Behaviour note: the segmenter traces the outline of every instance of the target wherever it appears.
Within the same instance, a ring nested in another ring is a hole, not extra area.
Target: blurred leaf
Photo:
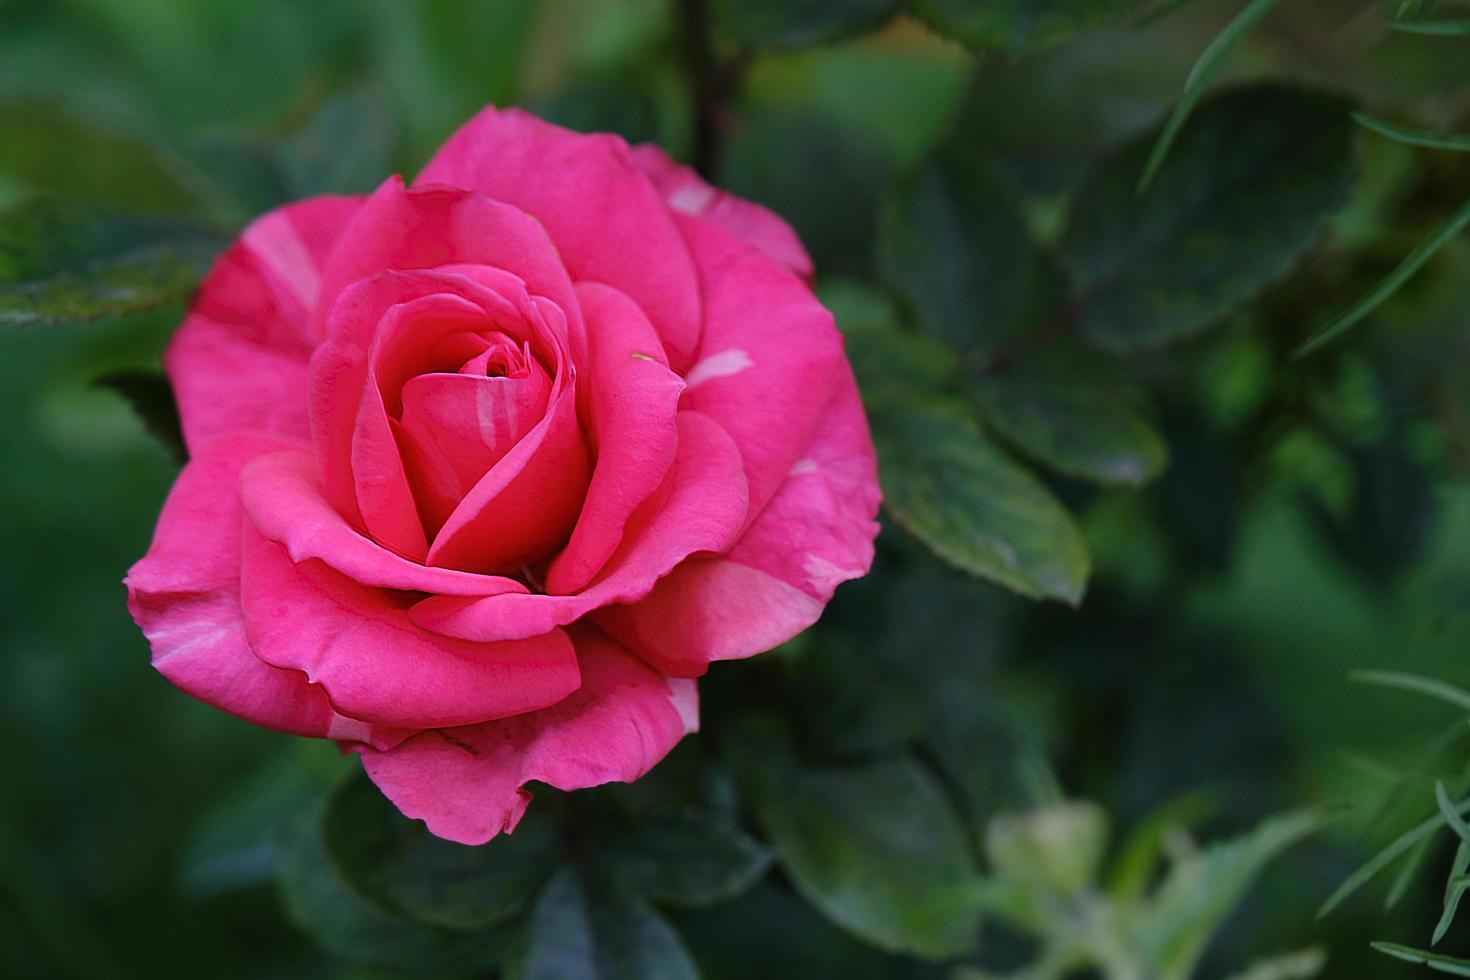
[[[1351,117],[1362,126],[1396,141],[1411,145],[1444,150],[1470,151],[1470,134],[1440,133],[1405,128],[1367,115],[1356,111]]]
[[[1211,844],[1196,853],[1175,860],[1163,882],[1149,900],[1149,906],[1138,926],[1138,940],[1163,977],[1185,978],[1193,975],[1194,968],[1210,939],[1268,862],[1303,838],[1319,830],[1328,821],[1321,810],[1303,810],[1269,818],[1246,835],[1224,842]]]
[[[1069,801],[1024,813],[996,816],[989,825],[985,841],[986,853],[995,872],[1028,891],[1071,898],[1081,895],[1094,881],[1108,842],[1108,815],[1099,805],[1085,801]]]
[[[413,970],[416,976],[461,976],[484,973],[500,961],[511,938],[506,930],[484,930],[472,933],[441,930],[399,918],[359,895],[345,882],[327,852],[323,835],[323,803],[317,803],[303,812],[284,849],[280,884],[282,898],[289,916],[325,950],[340,959],[373,967]]]
[[[445,929],[474,930],[505,921],[519,911],[555,869],[561,855],[554,828],[542,818],[523,819],[514,833],[501,835],[476,848],[448,841],[430,834],[422,822],[405,819],[367,778],[359,774],[340,783],[328,801],[323,827],[327,851],[343,878],[356,890],[388,911]]]
[[[1031,285],[1041,272],[1014,194],[1000,185],[982,154],[948,146],[888,193],[880,212],[878,242],[880,267],[897,294],[914,310],[919,325],[954,345],[992,344],[1034,324],[1025,321]]]
[[[1437,944],[1444,936],[1452,924],[1463,896],[1470,887],[1470,876],[1465,875],[1470,866],[1470,841],[1465,840],[1463,835],[1457,847],[1449,876],[1446,883],[1441,917],[1436,926],[1431,939],[1431,945]],[[1442,784],[1437,784],[1437,792],[1442,792]],[[1447,812],[1442,803],[1440,812]],[[1457,813],[1455,818],[1463,824]]]
[[[1378,670],[1361,670],[1352,672],[1349,679],[1353,681],[1403,689],[1425,694],[1470,711],[1470,693],[1458,687],[1436,679],[1401,672]]]
[[[114,213],[91,213],[82,206],[34,198],[0,211],[0,324],[23,325],[61,323],[127,315],[189,296],[223,243],[195,226]]]
[[[687,810],[617,832],[595,835],[592,859],[618,886],[650,900],[679,906],[702,907],[729,900],[747,890],[762,877],[770,863],[770,855],[762,845],[715,814],[696,810]]]
[[[1398,19],[1389,24],[1390,29],[1402,32],[1422,35],[1451,37],[1470,36],[1470,19],[1403,21]]]
[[[1074,520],[1039,480],[992,445],[970,417],[940,402],[928,406],[905,407],[879,415],[874,421],[886,507],[898,523],[955,566],[1033,598],[1055,598],[1077,605],[1084,591],[1089,565],[1086,545]]]
[[[796,47],[830,43],[877,28],[897,12],[900,0],[715,0],[714,13],[718,23],[740,45],[750,48]]]
[[[1420,841],[1446,826],[1443,814],[1437,814],[1402,834],[1341,883],[1317,911],[1317,918],[1324,917],[1396,859],[1415,847]],[[1458,814],[1470,813],[1470,798],[1453,807]]]
[[[891,162],[879,143],[860,130],[839,125],[829,116],[807,109],[756,109],[732,126],[720,178],[726,189],[771,208],[794,226],[813,258],[820,275],[867,275],[871,269],[877,201],[888,180]]]
[[[901,329],[892,303],[884,293],[866,284],[840,279],[822,281],[817,294],[832,313],[847,342],[846,349],[865,401],[876,412],[890,407],[932,400],[935,394],[950,387],[957,368],[956,358],[949,349],[928,335]]]
[[[276,157],[290,198],[301,198],[324,194],[366,193],[381,184],[393,171],[394,147],[393,125],[383,99],[372,89],[361,87],[334,93],[323,100],[308,121],[280,145]]]
[[[1470,960],[1455,958],[1394,943],[1384,942],[1372,942],[1371,948],[1388,956],[1411,963],[1428,966],[1435,971],[1458,976],[1470,976]]]
[[[102,375],[96,383],[117,393],[127,401],[146,428],[168,451],[175,461],[182,464],[188,455],[185,445],[177,406],[172,389],[166,377],[160,373],[135,370],[121,370]]]
[[[698,971],[679,937],[666,921],[641,902],[624,897],[605,895],[589,887],[571,867],[564,867],[553,876],[531,911],[520,957],[509,965],[507,976],[512,980],[681,980],[698,977]]]
[[[1136,0],[909,0],[914,13],[940,33],[973,47],[1000,50],[1014,54],[1056,43],[1080,31],[1121,15],[1137,5]]]
[[[938,959],[964,954],[974,947],[978,935],[981,880],[974,868],[961,823],[934,778],[905,755],[849,768],[807,769],[794,762],[790,745],[768,731],[751,738],[738,741],[736,767],[758,819],[799,892],[833,921],[882,949]]]
[[[1139,200],[1132,190],[1153,136],[1135,139],[1104,165],[1073,205],[1072,218],[1062,241],[1062,253],[1081,295],[1080,331],[1091,342],[1119,353],[1153,347],[1194,335],[1226,316],[1285,273],[1324,231],[1328,218],[1346,201],[1353,175],[1351,125],[1341,100],[1315,93],[1268,85],[1233,91],[1207,102],[1180,137],[1174,155],[1147,196]]]
[[[79,118],[62,106],[46,102],[0,103],[0,174],[17,178],[32,191],[135,210],[174,214],[196,213],[202,206],[203,179],[182,161],[163,150],[123,134],[112,132],[96,121]]]
[[[1214,806],[1208,795],[1196,792],[1181,797],[1152,811],[1132,829],[1123,840],[1109,872],[1107,887],[1111,896],[1119,900],[1129,902],[1138,900],[1153,881],[1163,852],[1166,838],[1171,834],[1185,829],[1204,818]]]
[[[1111,384],[1079,375],[1067,376],[1048,375],[1035,372],[1010,371],[977,379],[972,386],[987,422],[1026,454],[1064,474],[1105,483],[1143,484],[1158,474],[1166,463],[1167,447],[1150,422]]]
[[[1210,43],[1190,70],[1185,83],[1183,96],[1163,127],[1145,165],[1138,187],[1141,193],[1149,186],[1208,83],[1224,59],[1276,4],[1277,0],[1251,0],[1240,12]]]
[[[1327,962],[1327,956],[1323,948],[1314,947],[1255,961],[1244,970],[1231,976],[1226,980],[1305,980],[1318,975]]]
[[[599,79],[581,82],[543,97],[531,99],[527,104],[529,109],[547,120],[580,132],[612,132],[634,144],[659,140],[658,107],[650,97],[622,80],[614,79]]]
[[[1310,353],[1330,342],[1375,310],[1391,297],[1409,280],[1447,243],[1458,235],[1470,222],[1470,201],[1466,201],[1439,227],[1427,238],[1416,246],[1394,270],[1351,306],[1316,331],[1296,349],[1295,356],[1300,357]]]

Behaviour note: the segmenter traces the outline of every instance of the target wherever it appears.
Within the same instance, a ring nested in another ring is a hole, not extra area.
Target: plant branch
[[[717,174],[725,125],[726,104],[743,74],[746,59],[738,56],[722,64],[716,53],[708,0],[677,0],[684,41],[684,56],[689,80],[693,139],[692,162],[695,170],[707,180],[714,182]]]

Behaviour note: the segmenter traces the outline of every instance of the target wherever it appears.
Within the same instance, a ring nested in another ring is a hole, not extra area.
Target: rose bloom
[[[448,140],[410,188],[395,177],[366,197],[313,197],[259,217],[217,261],[165,355],[191,457],[166,501],[149,552],[127,575],[129,607],[162,674],[186,693],[263,727],[337,741],[401,810],[450,840],[478,844],[514,827],[529,803],[528,780],[568,790],[640,777],[698,724],[696,680],[713,661],[748,657],[782,643],[816,621],[837,585],[870,568],[879,496],[870,436],[839,333],[809,287],[810,261],[792,230],[771,212],[711,187],[655,147],[566,131],[519,111],[486,109]]]

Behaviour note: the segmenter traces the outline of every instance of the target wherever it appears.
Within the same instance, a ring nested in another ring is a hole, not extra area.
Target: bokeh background
[[[1427,943],[1453,846],[1445,834],[1392,911],[1377,891],[1315,921],[1319,903],[1384,840],[1433,809],[1432,781],[1394,782],[1383,769],[1413,765],[1438,732],[1462,721],[1450,707],[1348,680],[1354,668],[1392,668],[1470,684],[1470,490],[1465,485],[1466,387],[1415,388],[1385,348],[1464,371],[1470,314],[1470,244],[1449,246],[1416,284],[1315,369],[1285,356],[1310,325],[1369,285],[1470,191],[1465,161],[1367,137],[1351,206],[1335,221],[1329,255],[1197,344],[1136,364],[1171,452],[1162,476],[1144,491],[1051,481],[1082,522],[1095,570],[1081,607],[1031,602],[942,568],[887,524],[875,577],[845,587],[796,671],[837,672],[860,690],[847,701],[814,695],[802,710],[860,743],[875,722],[869,691],[939,657],[981,710],[1017,716],[1067,795],[1099,801],[1122,828],[1182,796],[1199,803],[1201,833],[1233,832],[1286,807],[1341,801],[1353,814],[1274,863],[1211,947],[1202,976],[1222,976],[1257,956],[1316,946],[1329,952],[1328,977],[1413,976],[1417,971],[1367,952],[1368,937]],[[181,306],[63,327],[4,328],[0,342],[0,884],[0,973],[8,976],[309,977],[345,974],[289,923],[275,895],[271,840],[248,832],[348,765],[331,750],[253,729],[177,693],[148,667],[148,649],[126,614],[121,578],[145,547],[178,463],[144,425],[115,380],[154,372]],[[466,3],[353,0],[0,0],[0,204],[41,189],[130,196],[129,154],[155,154],[220,223],[234,226],[280,201],[323,191],[367,191],[389,172],[412,174],[446,135],[483,103],[520,104],[571,127],[657,141],[684,159],[706,152],[691,111],[690,44],[677,8],[662,0],[561,0]],[[735,4],[711,7],[717,55],[733,53],[711,165],[723,184],[783,213],[811,248],[824,289],[879,280],[874,243],[884,193],[955,132],[986,152],[1040,227],[1109,147],[1155,124],[1176,101],[1189,65],[1240,4],[1199,0],[1152,19],[1128,14],[1043,50],[976,54],[904,14],[861,36],[816,45],[799,36],[746,52]],[[1285,2],[1228,62],[1224,78],[1286,78],[1348,94],[1379,112],[1438,126],[1470,125],[1470,46],[1382,31],[1383,3]],[[786,895],[778,876],[756,901],[687,916],[680,928],[710,976],[835,975],[849,941]],[[877,721],[908,733],[925,725],[926,702],[917,695]],[[845,975],[912,975],[888,962]],[[1386,793],[1404,813],[1370,822]],[[1445,947],[1470,951],[1463,929]],[[705,689],[719,703],[718,667]]]

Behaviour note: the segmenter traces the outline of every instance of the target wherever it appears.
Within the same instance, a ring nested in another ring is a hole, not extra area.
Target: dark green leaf
[[[142,211],[182,214],[196,212],[201,206],[202,179],[180,160],[141,141],[109,130],[95,121],[79,119],[59,105],[39,103],[0,104],[0,175],[16,178],[32,191],[63,195],[70,199]]]
[[[1464,834],[1456,850],[1449,877],[1446,884],[1441,918],[1437,924],[1431,939],[1431,945],[1437,944],[1443,937],[1453,922],[1460,903],[1467,889],[1470,889],[1470,879],[1465,873],[1470,867],[1470,841],[1464,840]],[[1465,821],[1456,814],[1456,820],[1462,827]],[[1443,793],[1442,784],[1437,784],[1437,793]],[[1441,812],[1448,814],[1442,801]]]
[[[92,214],[80,205],[33,199],[0,211],[0,324],[58,323],[126,315],[187,297],[204,274],[222,242],[194,226],[121,214]]]
[[[978,379],[973,387],[988,423],[1028,455],[1064,474],[1106,483],[1143,484],[1162,471],[1167,455],[1166,445],[1153,426],[1116,387],[1081,376],[1050,375],[1033,372],[1013,371]]]
[[[751,48],[795,47],[829,43],[876,28],[895,14],[899,5],[898,0],[716,0],[714,9],[717,22],[740,45]]]
[[[642,823],[624,831],[597,836],[593,847],[594,859],[607,875],[625,889],[653,901],[698,908],[727,900],[747,890],[765,873],[771,857],[763,846],[716,814],[691,809],[667,817]]]
[[[642,903],[622,896],[604,894],[592,888],[570,867],[564,867],[553,876],[533,908],[526,930],[521,957],[507,970],[511,980],[683,980],[698,977],[698,970],[671,925]]]
[[[373,190],[388,177],[392,169],[394,139],[390,114],[381,97],[372,89],[358,88],[333,94],[323,101],[309,120],[279,147],[276,156],[289,196],[299,198],[323,194],[363,193]]]
[[[937,31],[973,47],[1017,53],[1059,42],[1080,31],[1121,15],[1137,5],[1136,0],[909,0],[914,12]]]
[[[896,409],[874,418],[887,509],[902,526],[951,564],[1033,598],[1056,598],[1076,605],[1082,597],[1090,564],[1085,541],[1070,515],[1035,477],[994,446],[967,414],[938,403],[931,406]]]
[[[898,328],[898,316],[887,296],[871,286],[847,280],[833,280],[822,283],[818,295],[835,316],[838,327],[846,335],[847,350],[866,403],[875,411],[882,411],[889,407],[927,401],[951,385],[957,368],[956,358],[950,350],[927,334],[920,334]]]
[[[127,401],[147,429],[169,452],[176,462],[183,463],[187,457],[177,406],[172,389],[166,377],[159,373],[131,370],[111,372],[99,378],[96,383],[115,391]]]
[[[1440,680],[1401,672],[1377,670],[1358,670],[1350,674],[1350,680],[1363,683],[1374,684],[1422,693],[1470,711],[1470,692]]]
[[[1362,126],[1396,141],[1412,145],[1438,149],[1446,149],[1460,151],[1470,151],[1470,134],[1442,133],[1407,128],[1371,117],[1363,113],[1353,113],[1353,118]]]
[[[1402,834],[1341,883],[1318,910],[1317,917],[1321,918],[1329,913],[1381,871],[1401,856],[1410,851],[1423,839],[1430,836],[1447,825],[1442,814],[1436,814]],[[1453,807],[1461,815],[1470,812],[1470,798]]]
[[[1042,273],[1013,193],[1001,186],[980,154],[948,147],[888,194],[879,216],[879,263],[885,277],[927,330],[955,345],[992,344],[1033,324],[1027,321],[1033,285]]]
[[[1470,960],[1451,957],[1394,943],[1384,942],[1374,942],[1370,944],[1373,949],[1394,958],[1411,963],[1428,966],[1436,971],[1453,975],[1470,977]]]
[[[393,915],[351,889],[325,850],[323,835],[323,806],[320,802],[303,813],[283,851],[280,885],[283,902],[291,918],[333,956],[348,961],[380,968],[413,970],[416,976],[460,976],[484,973],[500,961],[511,938],[505,929],[467,933],[435,929]]]
[[[554,828],[533,814],[522,821],[514,833],[499,836],[477,848],[447,841],[430,834],[421,822],[404,818],[365,777],[357,776],[340,784],[329,801],[323,828],[328,851],[342,876],[359,892],[385,909],[441,928],[473,930],[504,921],[522,909],[555,868],[560,855]]]
[[[981,886],[959,818],[932,776],[905,755],[850,768],[810,769],[793,762],[791,748],[780,735],[752,730],[751,739],[741,738],[737,768],[759,821],[777,851],[777,858],[804,897],[835,922],[882,949],[938,959],[962,954],[973,948],[978,933]]]
[[[1389,25],[1393,30],[1421,35],[1453,37],[1470,36],[1470,19],[1411,21],[1394,21]]]
[[[1179,137],[1174,153],[1147,196],[1138,199],[1133,188],[1154,137],[1137,138],[1103,166],[1076,202],[1062,245],[1063,258],[1073,274],[1082,306],[1078,323],[1084,337],[1116,352],[1152,347],[1199,333],[1238,308],[1265,286],[1280,278],[1321,235],[1330,216],[1346,201],[1352,181],[1352,126],[1340,99],[1269,84],[1231,92],[1207,102]]]

